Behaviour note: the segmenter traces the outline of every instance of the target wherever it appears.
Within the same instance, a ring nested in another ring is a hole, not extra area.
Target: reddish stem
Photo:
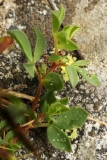
[[[40,95],[43,87],[43,80],[41,80],[38,87],[35,97],[35,98],[32,105],[32,110],[35,110],[37,106],[37,104],[39,100]]]
[[[53,69],[54,71],[57,66],[55,62],[53,62],[52,65],[48,71],[48,73],[53,71]]]

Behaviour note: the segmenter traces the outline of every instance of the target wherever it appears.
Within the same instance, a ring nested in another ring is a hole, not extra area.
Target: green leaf
[[[69,40],[71,39],[67,38],[67,33],[66,32],[62,30],[63,31],[58,32],[57,35],[56,35],[60,43],[66,43],[67,40]]]
[[[65,105],[68,104],[68,97],[63,97],[65,98],[57,99],[56,102],[60,102],[60,103]]]
[[[13,138],[15,134],[14,133],[13,131],[9,131],[6,135],[5,140],[6,138],[6,141],[10,142]]]
[[[90,83],[95,86],[100,86],[100,82],[98,78],[95,74],[93,74],[89,77],[88,75],[87,77],[88,71],[84,70],[83,68],[77,67],[76,66],[77,71]]]
[[[52,20],[53,32],[56,33],[57,32],[65,17],[65,11],[63,6],[61,5],[60,4],[60,9],[58,10],[53,11],[52,14],[52,19],[53,21]]]
[[[78,47],[74,42],[70,40],[66,40],[66,42],[62,43],[63,42],[59,42],[58,48],[60,49],[64,49],[70,51],[77,50],[78,48]]]
[[[33,63],[24,63],[23,65],[26,70],[31,77],[33,78],[34,76],[34,68],[35,64]]]
[[[65,27],[64,28],[64,29],[56,34],[57,37],[59,42],[58,43],[58,48],[60,49],[64,49],[70,51],[77,50],[78,48],[78,46],[72,41],[71,40],[71,39],[75,33],[79,28],[80,27],[74,26],[69,25]]]
[[[14,119],[16,123],[21,124],[25,122],[26,122],[27,119],[26,116],[23,115],[29,110],[25,104],[23,104],[19,98],[13,96],[9,96],[8,98],[11,103],[9,105],[8,110],[10,114],[13,118],[13,121]]]
[[[31,47],[27,36],[26,35],[23,31],[19,30],[15,29],[17,30],[14,30],[8,31],[8,34],[12,36],[16,41],[19,45],[21,49],[22,49],[26,56],[29,61],[32,62],[32,60],[33,60]]]
[[[77,72],[74,66],[70,65],[69,65],[65,67],[66,70],[71,84],[73,88],[76,86],[79,80]]]
[[[68,61],[66,57],[67,56],[62,56],[64,57],[54,54],[53,54],[49,57],[49,61],[53,62],[57,62],[56,63],[60,61],[64,63],[66,63]]]
[[[57,127],[51,124],[47,129],[47,133],[48,139],[50,142],[55,148],[69,152],[71,152],[71,147],[70,140],[66,134]]]
[[[43,63],[42,63],[41,67],[42,73],[46,73],[47,67],[47,65]]]
[[[78,128],[82,126],[85,122],[87,118],[88,114],[83,108],[75,106],[73,106],[69,111],[65,112],[58,116],[54,122],[53,123],[53,124],[62,129],[67,129]]]
[[[79,60],[71,64],[73,66],[85,66],[89,65],[90,61],[88,60]]]
[[[41,30],[38,30],[35,26],[34,31],[36,38],[36,43],[34,51],[34,62],[37,62],[40,58],[44,51],[46,47],[46,42],[44,37],[40,31]]]
[[[28,109],[24,112],[29,116],[30,119],[35,119],[36,120],[37,119],[37,115],[36,112],[35,112],[30,108],[26,108]],[[24,115],[25,119],[26,120],[26,117]],[[27,122],[28,121],[26,121],[26,122]]]
[[[13,143],[15,144],[11,144],[12,148],[13,148],[14,152],[18,150],[20,150],[21,147],[22,146],[17,143]]]
[[[67,25],[69,26],[65,26],[62,31],[65,31],[67,35],[67,39],[71,39],[74,35],[80,28],[79,26],[75,26]]]
[[[59,74],[52,72],[50,73],[49,73],[45,76],[44,81],[44,85],[47,89],[51,90],[58,91],[63,89],[63,83],[61,78]]]
[[[69,108],[59,102],[55,101],[57,102],[52,103],[49,107],[47,114],[51,116],[53,115],[57,115],[67,111],[69,110]]]
[[[12,157],[13,155],[14,157],[14,150],[11,143],[9,144],[5,147],[9,149],[7,149],[8,153],[10,153]],[[4,159],[7,160],[9,159]],[[11,158],[10,160],[12,160]]]
[[[55,54],[53,54],[49,57],[49,61],[54,62],[58,62],[61,58],[61,57]]]
[[[72,40],[71,39],[76,32],[76,31],[80,28],[76,26],[67,25],[69,26],[65,26],[62,31],[59,32],[58,31],[57,36],[60,42],[65,43],[67,39],[68,40]]]
[[[40,107],[43,113],[47,113],[49,108],[48,108],[50,104],[56,101],[56,99],[54,95],[54,91],[52,90],[50,90],[46,92],[43,96],[40,101]]]
[[[53,27],[53,31],[55,34],[58,30],[60,26],[60,23],[58,18],[54,12],[56,11],[53,11],[52,14],[52,27],[53,25],[52,29]],[[59,12],[58,11],[58,13],[59,13]]]
[[[20,125],[26,122],[27,122],[27,118],[28,117],[24,116],[24,114],[21,115],[17,117],[16,116],[16,120],[15,118],[16,123],[20,124]]]
[[[46,74],[47,69],[47,65],[43,63],[42,64],[40,67],[38,67],[39,74],[43,75]]]
[[[7,144],[8,144],[8,141],[4,140],[0,137],[0,145]]]
[[[0,130],[6,126],[7,122],[4,120],[3,119],[0,123]]]

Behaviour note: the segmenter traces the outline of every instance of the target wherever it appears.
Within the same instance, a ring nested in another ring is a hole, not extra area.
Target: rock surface
[[[83,80],[77,85],[76,89],[71,90],[69,84],[66,85],[65,90],[60,94],[69,96],[69,104],[83,106],[89,113],[91,117],[98,119],[107,123],[107,75],[106,77],[107,71],[106,67],[107,61],[107,21],[107,4],[106,0],[53,0],[54,5],[58,7],[60,2],[63,4],[66,10],[66,18],[63,24],[71,24],[81,26],[81,28],[75,36],[75,38],[80,49],[85,58],[90,60],[90,65],[87,69],[92,73],[96,73],[100,80],[101,86],[97,88],[90,85]],[[0,0],[0,36],[6,35],[7,30],[16,28],[21,29],[27,33],[31,43],[32,47],[34,47],[34,37],[32,29],[35,26],[39,28],[45,36],[47,43],[47,50],[53,48],[53,41],[51,35],[51,11],[47,0]],[[48,159],[52,160],[56,159],[57,160],[107,160],[107,126],[102,125],[98,123],[91,121],[87,121],[84,126],[79,138],[73,142],[72,146],[73,152],[71,153],[67,153],[56,150],[49,144],[46,138],[45,130],[40,130],[40,133],[36,132],[31,134],[31,141],[34,142],[35,146],[38,146],[41,151],[39,159],[48,160]],[[1,55],[0,58],[0,85],[4,88],[8,88],[15,85],[23,84],[27,84],[28,88],[23,90],[22,92],[32,95],[34,95],[34,87],[36,88],[38,82],[36,78],[30,79],[24,70],[21,64],[26,60],[18,45],[17,48],[7,56]],[[16,153],[19,156],[29,152],[22,147],[20,151]],[[31,155],[27,155],[24,159],[34,160],[35,158]]]

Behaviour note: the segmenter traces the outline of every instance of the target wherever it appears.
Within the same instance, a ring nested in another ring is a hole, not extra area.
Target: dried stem
[[[22,126],[21,124],[21,127],[25,127],[32,124],[35,120],[32,120],[28,122],[23,124]]]
[[[3,106],[3,104],[7,106],[8,105],[11,103],[3,98],[0,98],[0,102]]]
[[[6,89],[1,89],[3,90],[1,91],[5,93],[6,91],[6,94],[10,95],[14,95],[15,96],[23,99],[27,99],[31,101],[33,101],[35,97],[31,96],[21,93],[13,91],[7,91]]]
[[[87,118],[87,119],[98,123],[102,125],[103,125],[107,126],[107,123],[104,122],[90,117]]]
[[[50,1],[52,0],[47,0],[49,4],[50,5],[52,10],[55,10],[55,8],[52,2]]]

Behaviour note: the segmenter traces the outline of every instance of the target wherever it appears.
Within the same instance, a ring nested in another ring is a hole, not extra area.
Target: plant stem
[[[35,66],[34,69],[34,70],[39,81],[40,81],[40,76]]]
[[[33,101],[35,97],[31,96],[21,93],[13,91],[7,91],[7,89],[2,89],[2,92],[6,93],[5,92],[7,93],[5,94],[12,95],[13,95],[20,98],[27,99],[31,101]]]
[[[55,62],[53,62],[49,70],[48,69],[48,73],[53,71],[53,69],[54,71],[57,66]]]
[[[42,79],[39,83],[39,85],[36,93],[35,98],[32,105],[32,110],[35,110],[37,108],[37,104],[39,100],[40,95],[43,87],[43,81]]]
[[[28,122],[21,125],[21,127],[25,127],[32,124],[35,120],[30,120],[32,121],[28,121]]]
[[[55,49],[54,54],[58,54],[58,40],[56,34],[57,33],[53,33],[54,43],[54,47]]]
[[[98,123],[103,125],[107,126],[107,123],[104,122],[90,117],[87,118],[87,119]]]
[[[36,125],[31,128],[33,128],[46,127],[50,126],[49,125],[48,123],[39,123],[41,124],[36,124]]]
[[[10,150],[14,150],[9,148],[7,148],[9,147],[0,146],[0,149]]]

